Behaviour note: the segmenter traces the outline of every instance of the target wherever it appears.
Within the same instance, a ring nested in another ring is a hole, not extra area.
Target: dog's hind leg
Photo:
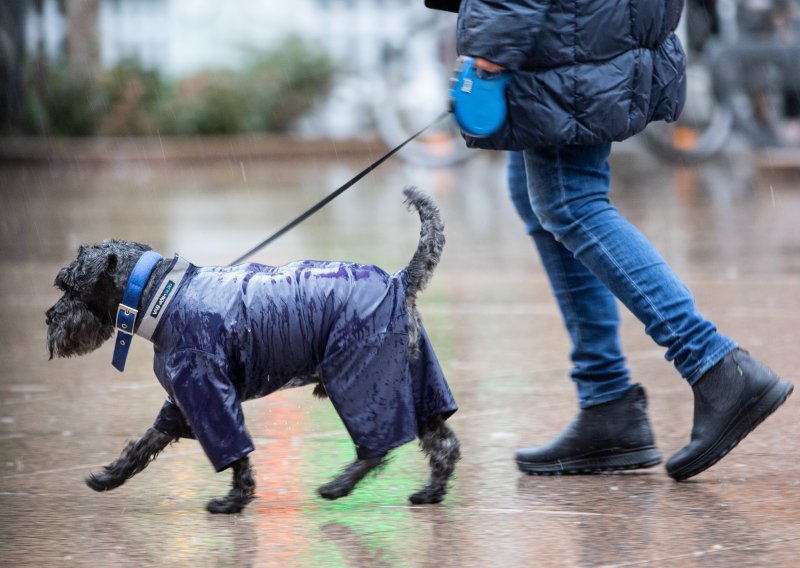
[[[460,445],[457,437],[441,417],[437,417],[431,419],[420,435],[420,444],[423,451],[429,458],[430,466],[430,476],[425,486],[419,491],[411,495],[408,499],[414,504],[429,504],[441,502],[444,498],[448,488],[448,482],[455,469],[455,464],[460,458]]]
[[[169,444],[177,439],[161,432],[151,427],[138,440],[129,442],[115,461],[104,467],[100,473],[89,475],[85,481],[90,488],[99,492],[107,491],[117,488],[130,478],[145,469],[150,462]]]
[[[243,510],[245,506],[255,498],[255,482],[252,468],[248,457],[244,456],[232,464],[233,476],[231,489],[226,497],[212,500],[208,502],[207,509],[210,513],[221,514],[231,514],[238,513]]]
[[[330,500],[334,500],[347,495],[352,492],[355,487],[366,475],[385,464],[385,455],[366,459],[357,459],[349,464],[336,478],[318,488],[319,495],[324,498]]]

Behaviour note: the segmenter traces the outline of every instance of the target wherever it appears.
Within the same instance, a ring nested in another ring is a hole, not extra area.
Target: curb
[[[31,163],[52,162],[151,162],[268,159],[283,160],[316,157],[331,157],[354,156],[387,151],[386,145],[377,139],[365,140],[306,140],[283,136],[253,135],[245,136],[153,137],[131,138],[48,138],[22,137],[0,138],[0,162],[27,162]]]
[[[60,162],[99,163],[130,162],[215,161],[257,159],[262,160],[286,160],[312,158],[350,157],[384,153],[390,148],[380,139],[317,139],[309,140],[280,135],[257,135],[175,137],[141,137],[123,138],[109,137],[75,138],[13,137],[0,138],[0,163],[56,163]],[[800,148],[777,148],[752,151],[753,161],[759,171],[794,172],[800,171]],[[615,144],[615,153],[647,153],[633,140]]]

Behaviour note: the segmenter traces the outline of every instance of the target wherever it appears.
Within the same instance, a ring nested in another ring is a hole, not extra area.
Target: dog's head
[[[132,268],[139,256],[150,248],[145,245],[128,241],[108,240],[97,245],[81,246],[76,259],[60,270],[53,284],[62,291],[63,295],[46,313],[46,323],[48,327],[47,342],[50,356],[65,357],[84,355],[96,349],[113,334],[117,307],[121,300]]]

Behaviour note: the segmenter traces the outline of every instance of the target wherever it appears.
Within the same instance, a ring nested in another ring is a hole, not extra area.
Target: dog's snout
[[[45,316],[46,325],[49,326],[53,325],[57,322],[59,313],[63,311],[63,307],[64,297],[46,311]]]
[[[62,267],[59,271],[53,283],[53,285],[63,291],[67,291],[68,287],[68,283],[69,277],[70,272],[69,267]]]

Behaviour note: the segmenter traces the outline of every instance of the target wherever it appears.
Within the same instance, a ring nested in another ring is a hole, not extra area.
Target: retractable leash
[[[260,243],[229,264],[232,266],[240,263],[265,247],[307,219],[379,166],[415,138],[453,112],[457,122],[462,130],[473,137],[483,137],[491,135],[501,127],[506,118],[505,88],[510,76],[509,72],[491,73],[474,69],[472,57],[465,57],[460,59],[454,71],[453,85],[450,92],[451,101],[450,108],[439,115],[433,121],[387,153],[323,199]]]
[[[337,197],[379,166],[386,160],[397,152],[407,144],[428,129],[440,121],[448,115],[450,110],[443,112],[430,123],[381,157],[344,184],[263,241],[245,253],[229,264],[230,267],[240,263],[268,245],[321,209],[331,201]]]
[[[460,58],[454,71],[453,84],[450,92],[452,108],[456,121],[464,132],[473,137],[480,138],[489,136],[498,131],[506,120],[507,112],[505,93],[506,86],[511,76],[510,72],[504,71],[494,73],[474,68],[474,61],[472,57]]]
[[[491,135],[501,127],[506,118],[505,87],[510,76],[508,72],[488,73],[474,69],[472,58],[467,57],[460,60],[454,71],[453,84],[450,92],[451,100],[450,108],[439,115],[430,123],[384,155],[288,224],[232,262],[229,266],[238,264],[263,248],[311,216],[379,166],[415,138],[453,112],[461,130],[474,137],[483,137]],[[117,334],[112,363],[120,372],[124,371],[126,359],[135,328],[138,305],[145,285],[152,271],[163,257],[151,251],[143,253],[132,272],[116,317]]]
[[[116,317],[116,326],[117,333],[112,361],[112,365],[119,371],[123,372],[135,329],[139,303],[145,286],[150,275],[162,257],[153,251],[147,251],[138,260],[128,280],[122,301],[119,305]],[[381,157],[350,180],[269,237],[232,262],[229,266],[236,265],[263,248],[308,218],[376,168],[412,140],[447,116],[450,111],[445,111],[427,125]],[[163,294],[163,284],[157,295]]]

